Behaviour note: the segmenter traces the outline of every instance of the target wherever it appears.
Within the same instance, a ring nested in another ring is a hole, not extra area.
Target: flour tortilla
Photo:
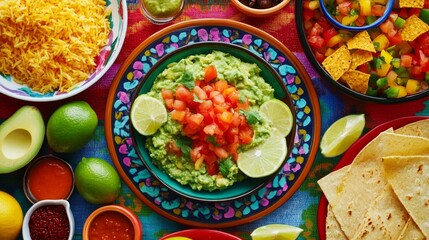
[[[381,195],[388,184],[384,176],[382,157],[387,156],[400,156],[412,153],[416,155],[423,155],[429,153],[429,139],[424,138],[393,133],[391,129],[381,133],[364,148],[356,157],[348,169],[347,173],[340,185],[338,194],[330,203],[335,216],[346,236],[350,239],[354,237],[363,226],[363,221],[368,210],[368,206],[371,206],[377,197]]]
[[[427,138],[429,138],[429,119],[424,119],[426,120],[422,120],[411,123],[404,126],[395,130],[394,132],[400,134],[411,135],[415,136],[419,136]]]
[[[326,235],[326,239],[345,240],[347,240],[347,238],[344,233],[341,229],[341,227],[336,219],[334,214],[330,205],[328,205],[326,223],[326,231],[325,229]]]
[[[342,168],[332,172],[323,178],[319,179],[318,183],[322,190],[328,202],[331,202],[336,196],[339,189],[338,188],[341,182],[347,171],[349,166],[346,166]],[[327,211],[326,226],[325,224],[326,239],[346,240],[347,238],[342,230],[340,225],[336,219],[334,214],[332,211],[332,207],[328,203]]]
[[[411,240],[409,239],[416,240],[426,240],[426,238],[418,227],[412,219],[413,218],[409,218],[401,234],[398,238],[398,240]]]
[[[354,237],[353,240],[362,240],[366,239],[370,240],[375,239],[390,239],[394,240],[398,239],[408,220],[410,218],[408,213],[394,193],[391,186],[387,185],[380,196],[378,196],[366,213],[364,222],[358,232]]]
[[[407,210],[414,221],[420,229],[425,237],[429,238],[429,167],[429,155],[424,156],[392,156],[383,158],[383,162],[386,178],[403,205]]]

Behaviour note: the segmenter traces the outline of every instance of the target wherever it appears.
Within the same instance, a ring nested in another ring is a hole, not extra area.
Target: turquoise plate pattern
[[[310,79],[302,66],[292,53],[282,44],[266,33],[248,25],[230,20],[220,19],[204,19],[204,21],[194,20],[179,23],[166,28],[152,36],[141,44],[128,58],[117,74],[112,85],[107,101],[105,125],[106,140],[112,160],[124,181],[136,195],[141,200],[152,209],[163,216],[180,223],[198,227],[228,227],[255,220],[269,213],[287,201],[299,187],[309,171],[315,157],[320,137],[320,112],[318,100]],[[296,113],[296,132],[293,147],[290,155],[285,164],[275,177],[262,188],[243,197],[234,200],[210,202],[194,200],[182,196],[162,185],[150,172],[139,157],[132,143],[129,114],[132,100],[137,92],[140,81],[143,77],[160,58],[172,51],[183,46],[206,41],[226,42],[239,45],[248,49],[267,61],[280,75],[285,83],[293,102]]]

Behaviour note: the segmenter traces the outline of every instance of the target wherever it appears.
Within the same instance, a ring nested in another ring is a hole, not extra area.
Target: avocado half
[[[11,116],[0,125],[0,174],[13,172],[27,165],[39,152],[43,144],[45,132],[45,125],[39,109],[33,106],[24,106],[19,109]]]

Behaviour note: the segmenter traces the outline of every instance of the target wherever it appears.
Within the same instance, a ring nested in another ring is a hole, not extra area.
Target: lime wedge
[[[146,136],[154,134],[161,126],[161,125],[167,121],[167,111],[165,107],[163,102],[157,99],[144,94],[137,97],[132,105],[130,115],[131,121],[134,128],[141,134]]]
[[[267,101],[261,105],[260,110],[271,122],[274,128],[276,128],[284,137],[288,135],[292,128],[293,120],[293,116],[289,106],[280,100],[276,99],[271,100]]]
[[[238,167],[242,172],[248,176],[253,178],[257,178],[266,176],[270,175],[279,169],[286,157],[287,151],[286,140],[284,136],[275,129],[273,133],[265,142],[244,152],[239,153],[237,163]]]
[[[254,230],[251,234],[251,236],[252,240],[292,240],[297,239],[297,238],[303,230],[303,229],[296,227],[284,224],[268,224],[270,225],[265,225],[258,228]]]
[[[321,140],[320,147],[322,155],[326,157],[334,157],[339,155],[343,153],[360,137],[365,126],[365,118],[364,114],[353,114],[341,118],[334,122],[326,131],[323,136]]]

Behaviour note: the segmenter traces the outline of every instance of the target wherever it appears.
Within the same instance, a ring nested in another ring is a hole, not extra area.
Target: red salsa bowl
[[[23,186],[25,195],[30,202],[35,203],[41,200],[52,199],[62,199],[67,200],[73,192],[74,186],[74,174],[72,166],[64,160],[52,155],[45,155],[33,160],[27,168],[24,175],[24,181]]]
[[[141,223],[139,219],[132,211],[125,207],[118,205],[107,205],[97,209],[89,215],[84,224],[82,236],[84,240],[110,239],[133,240],[138,240],[142,239],[142,228]]]

